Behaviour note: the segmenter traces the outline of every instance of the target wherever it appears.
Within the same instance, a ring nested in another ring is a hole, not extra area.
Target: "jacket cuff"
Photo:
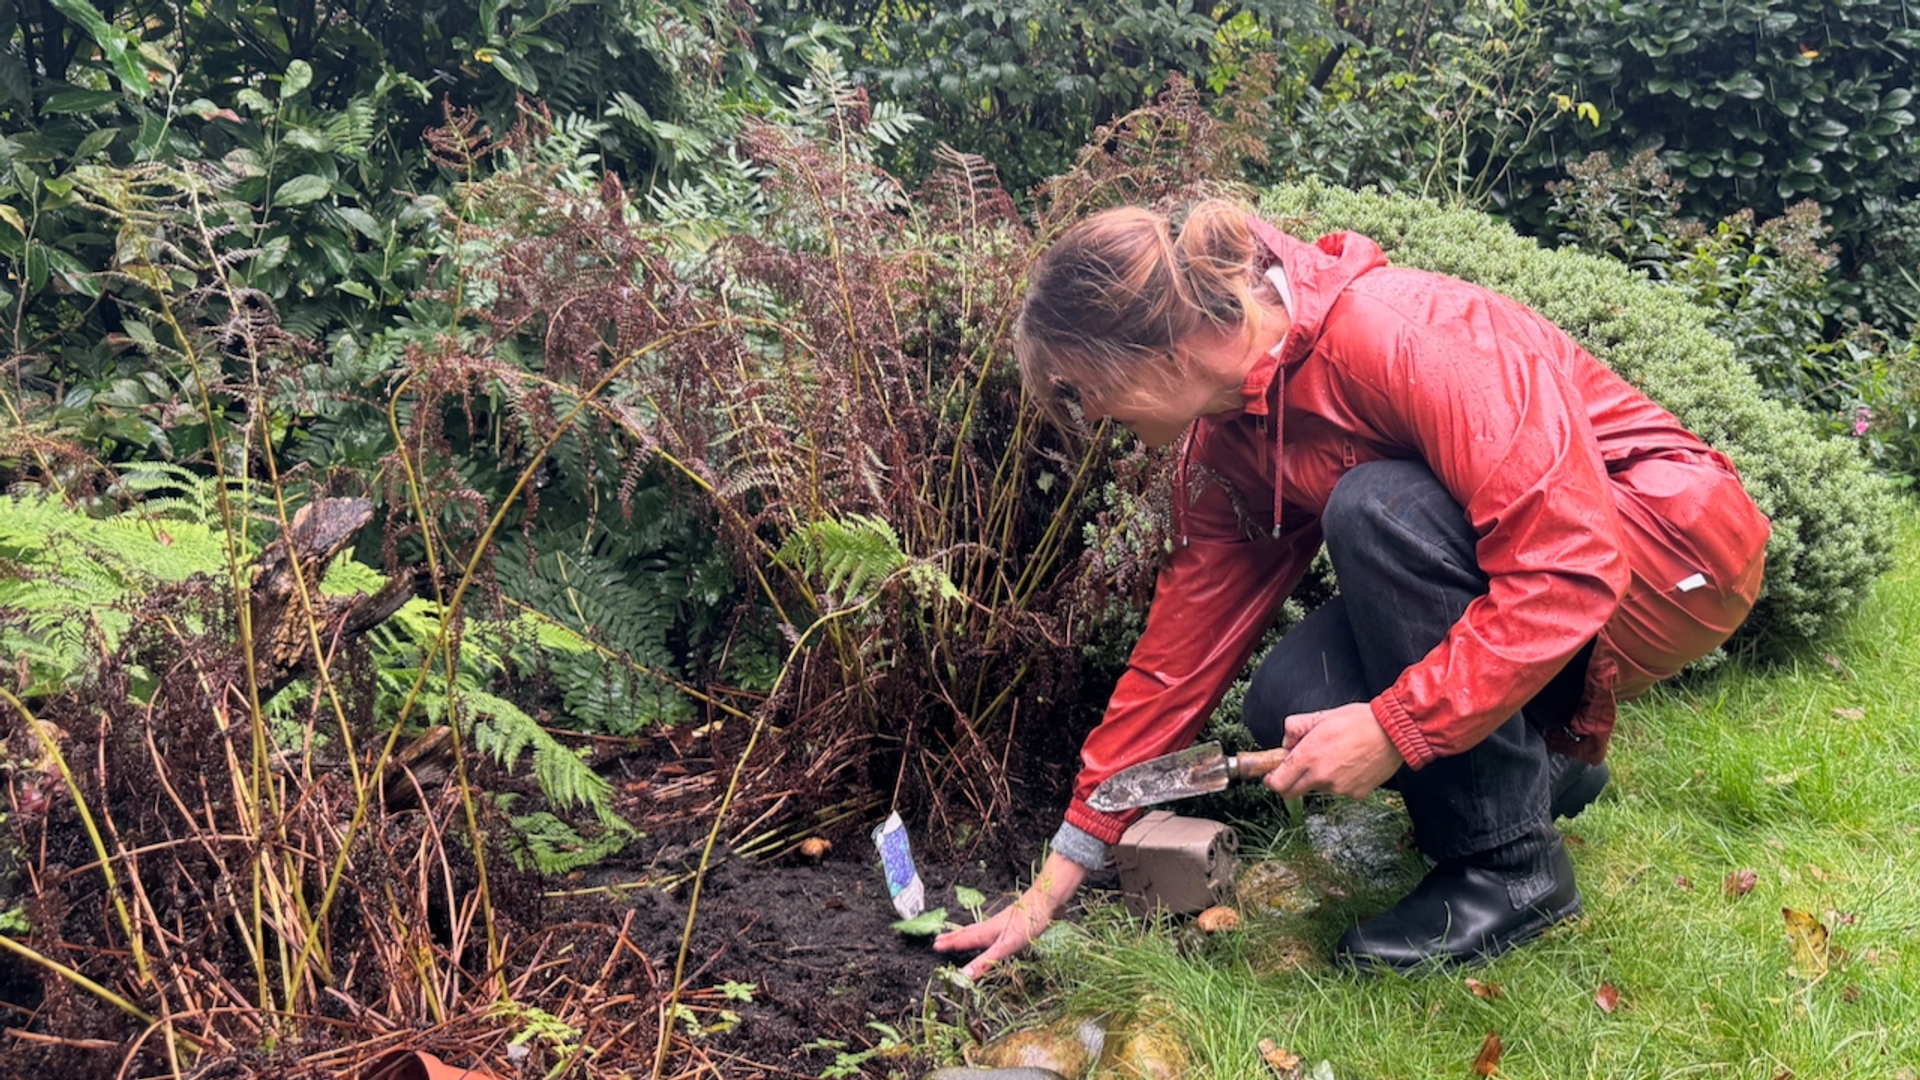
[[[1094,839],[1109,845],[1117,843],[1129,825],[1140,816],[1140,811],[1131,811],[1118,814],[1112,814],[1095,811],[1082,800],[1076,798],[1071,801],[1065,816],[1066,823],[1087,834]]]
[[[1374,717],[1381,725],[1409,767],[1418,770],[1433,760],[1437,755],[1425,735],[1417,726],[1395,690],[1390,689],[1371,701],[1371,707]]]
[[[1050,842],[1051,850],[1090,871],[1098,871],[1104,868],[1108,857],[1109,844],[1070,823],[1063,823]]]

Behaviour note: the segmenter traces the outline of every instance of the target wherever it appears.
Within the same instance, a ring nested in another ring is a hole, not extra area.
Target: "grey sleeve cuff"
[[[1051,850],[1088,870],[1097,871],[1104,868],[1109,854],[1109,845],[1074,825],[1063,823],[1050,842]]]

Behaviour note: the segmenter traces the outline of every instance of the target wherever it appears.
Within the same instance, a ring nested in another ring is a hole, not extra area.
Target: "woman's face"
[[[1245,407],[1242,390],[1249,372],[1284,335],[1288,324],[1283,312],[1277,319],[1265,318],[1254,333],[1203,333],[1178,344],[1170,357],[1143,365],[1142,377],[1130,388],[1105,394],[1083,394],[1080,404],[1089,424],[1109,417],[1125,426],[1150,448],[1163,447],[1180,437],[1197,417],[1235,411]]]
[[[1127,390],[1101,395],[1082,395],[1081,405],[1086,421],[1091,424],[1110,418],[1126,427],[1149,447],[1157,448],[1169,445],[1180,436],[1197,417],[1216,410],[1208,409],[1215,392],[1197,379],[1185,378],[1170,366],[1164,377],[1149,376]]]

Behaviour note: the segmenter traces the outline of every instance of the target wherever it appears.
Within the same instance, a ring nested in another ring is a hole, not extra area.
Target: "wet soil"
[[[729,860],[708,872],[687,959],[688,990],[751,984],[751,1001],[729,1001],[726,1007],[740,1018],[735,1027],[700,1037],[714,1049],[756,1063],[817,1077],[837,1054],[822,1041],[836,1041],[857,1052],[882,1038],[876,1022],[906,1032],[939,968],[951,959],[931,950],[931,938],[903,936],[890,927],[897,918],[876,864],[851,857],[824,859],[819,865],[776,865]],[[625,902],[635,912],[627,932],[669,980],[686,919],[687,887],[672,891],[644,890],[629,894]],[[921,865],[931,904],[953,910],[952,888],[959,868]],[[961,883],[995,892],[1012,880],[988,885],[975,871]]]
[[[859,1053],[884,1039],[883,1025],[909,1037],[939,970],[961,959],[932,951],[932,937],[902,935],[869,831],[887,815],[881,805],[818,833],[831,849],[811,859],[790,843],[771,857],[753,858],[717,850],[700,890],[682,992],[700,1002],[698,1049],[725,1057],[728,1080],[757,1075],[818,1077],[842,1052]],[[647,835],[619,857],[589,872],[569,889],[665,879],[668,888],[623,889],[581,902],[580,917],[624,927],[628,938],[648,956],[661,992],[671,985],[692,894],[691,876],[713,819],[687,801],[661,798],[660,793],[693,787],[706,774],[725,779],[698,747],[674,747],[661,741],[602,771],[629,778],[620,808]],[[1070,774],[1062,767],[1011,778],[1018,806],[1025,808],[964,854],[928,834],[921,815],[904,809],[928,908],[945,908],[951,921],[971,920],[954,896],[956,884],[984,893],[992,910],[1013,897],[1054,827]],[[900,1060],[874,1060],[866,1074],[880,1076],[902,1068]]]

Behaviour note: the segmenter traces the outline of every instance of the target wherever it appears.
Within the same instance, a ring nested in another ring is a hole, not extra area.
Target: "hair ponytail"
[[[1244,207],[1217,198],[1192,206],[1176,224],[1165,215],[1137,207],[1114,208],[1089,217],[1064,233],[1034,264],[1016,328],[1015,351],[1027,389],[1055,421],[1066,421],[1066,404],[1084,395],[1102,396],[1140,388],[1150,377],[1174,378],[1166,364],[1177,344],[1200,332],[1245,333],[1261,305],[1258,257],[1263,251]]]

